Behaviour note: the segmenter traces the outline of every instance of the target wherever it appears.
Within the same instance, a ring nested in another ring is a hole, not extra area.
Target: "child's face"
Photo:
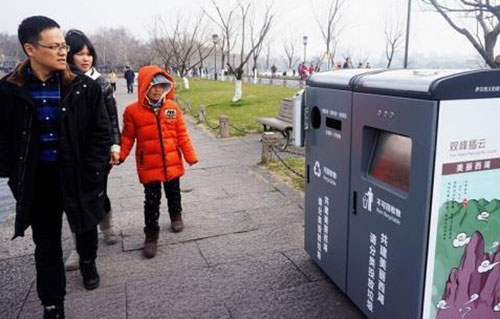
[[[148,91],[147,95],[148,99],[155,102],[159,100],[164,92],[167,86],[167,84],[160,84],[156,85],[153,85]]]

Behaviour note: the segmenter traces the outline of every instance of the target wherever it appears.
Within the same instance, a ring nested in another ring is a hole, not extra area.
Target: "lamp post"
[[[305,65],[306,59],[306,48],[308,40],[308,36],[304,35],[303,37],[304,53],[304,59],[303,61]]]
[[[217,80],[217,62],[216,64],[217,58],[217,52],[216,47],[218,42],[219,36],[217,34],[213,34],[212,36],[212,40],[214,45],[214,79]]]
[[[408,60],[409,40],[410,32],[410,28],[411,8],[411,0],[408,0],[408,9],[407,16],[406,35],[405,47],[404,64],[404,68],[407,68]]]

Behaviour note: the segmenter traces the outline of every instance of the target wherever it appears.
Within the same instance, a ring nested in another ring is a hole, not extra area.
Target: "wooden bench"
[[[277,117],[261,117],[256,119],[256,121],[262,124],[265,131],[270,131],[272,130],[281,132],[284,138],[284,142],[280,146],[282,150],[285,150],[289,144],[290,140],[291,133],[293,129],[293,100],[289,98],[285,98],[281,100],[279,113]]]

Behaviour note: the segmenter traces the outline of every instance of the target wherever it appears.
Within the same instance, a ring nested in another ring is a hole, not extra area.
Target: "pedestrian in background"
[[[69,49],[59,25],[52,19],[42,16],[33,16],[23,20],[18,28],[18,38],[28,59],[0,81],[0,177],[8,177],[11,190],[17,202],[14,238],[24,235],[25,230],[31,225],[35,246],[36,290],[44,308],[44,319],[65,319],[64,304],[66,282],[61,241],[62,213],[66,214],[71,230],[76,233],[82,269],[96,279],[92,288],[98,287],[99,281],[95,262],[97,249],[97,224],[104,216],[103,177],[109,163],[109,149],[111,145],[108,116],[103,103],[102,91],[99,85],[88,77],[71,72],[67,65],[66,58]]]
[[[110,163],[104,177],[104,210],[106,214],[99,224],[99,228],[103,234],[104,240],[107,244],[114,244],[118,242],[119,238],[115,229],[112,216],[112,208],[107,192],[108,175],[112,165],[118,163],[120,150],[120,132],[118,120],[117,108],[113,90],[108,80],[95,69],[97,62],[97,53],[92,43],[84,33],[78,30],[72,29],[66,33],[65,39],[67,44],[72,48],[67,57],[67,62],[72,66],[76,67],[77,71],[81,72],[95,81],[101,86],[104,102],[111,126],[109,128],[112,134],[113,144],[109,151],[109,159]],[[66,270],[75,270],[79,268],[79,257],[76,250],[72,250],[65,264]],[[75,245],[78,246],[78,244],[75,239]]]
[[[127,93],[132,94],[133,94],[133,89],[135,78],[135,73],[127,66],[125,71],[124,76],[126,80],[127,86]]]
[[[113,92],[116,92],[116,88],[117,76],[113,69],[111,70],[108,75],[108,80],[113,90]]]
[[[353,68],[352,62],[350,57],[346,57],[345,61],[343,65],[343,68],[346,69],[346,68],[348,69]]]
[[[314,63],[313,65],[312,62],[308,70],[309,75],[313,74],[315,71]]]
[[[146,66],[139,69],[138,86],[138,100],[126,108],[123,117],[122,145],[120,157],[120,161],[125,161],[137,139],[135,159],[140,182],[144,185],[145,198],[144,203],[145,233],[144,256],[149,259],[156,255],[160,228],[159,223],[162,183],[168,202],[168,208],[173,232],[179,232],[183,230],[181,196],[179,179],[184,173],[183,157],[191,165],[196,164],[198,160],[185,125],[180,107],[174,102],[173,80],[169,74],[158,66]]]
[[[300,78],[300,81],[303,83],[307,78],[309,74],[308,68],[307,67],[303,61],[299,66],[298,69],[299,74]]]
[[[271,77],[274,78],[276,77],[277,67],[273,64],[271,68]],[[255,71],[256,73],[256,68]]]

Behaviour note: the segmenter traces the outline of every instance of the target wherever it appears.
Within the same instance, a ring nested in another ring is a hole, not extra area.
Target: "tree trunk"
[[[189,81],[187,77],[188,76],[184,76],[183,78],[182,76],[183,83],[183,87],[185,90],[189,90],[190,88]]]
[[[222,66],[220,70],[219,79],[222,81],[226,81],[225,70],[224,66],[223,68]]]
[[[253,82],[253,84],[257,84],[257,79],[258,81],[257,76],[258,73],[256,68],[254,71]]]
[[[237,79],[235,83],[235,92],[234,96],[232,100],[233,103],[238,102],[240,99],[241,101],[242,93],[242,81],[241,79]]]
[[[394,51],[392,51],[388,57],[388,61],[387,68],[390,68],[391,66],[394,54]]]

